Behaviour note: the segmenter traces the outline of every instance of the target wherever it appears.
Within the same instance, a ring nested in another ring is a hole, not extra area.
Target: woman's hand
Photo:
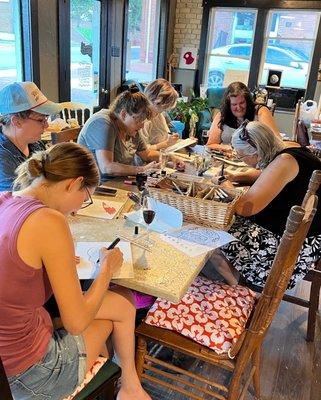
[[[152,170],[156,170],[160,168],[160,163],[155,161],[153,161],[143,166],[139,167],[139,172],[145,173]]]
[[[179,135],[175,133],[173,134],[168,135],[168,138],[166,142],[166,147],[172,146],[174,144],[178,141],[179,137]]]
[[[119,248],[115,247],[114,249],[108,250],[106,248],[102,248],[100,249],[99,258],[101,267],[101,271],[104,270],[110,274],[110,276],[111,276],[119,270],[123,263],[123,254]]]
[[[224,154],[225,156],[230,157],[231,157],[233,152],[233,147],[232,149],[231,145],[227,144],[222,144],[220,145],[220,149]]]
[[[224,173],[225,178],[229,181],[232,182],[237,182],[238,180],[238,173],[228,172],[230,171],[225,170]]]
[[[184,171],[185,169],[185,162],[179,157],[174,155],[170,155],[170,159],[173,164],[174,167],[179,171]]]

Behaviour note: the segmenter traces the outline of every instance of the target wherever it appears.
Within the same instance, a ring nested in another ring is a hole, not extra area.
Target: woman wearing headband
[[[215,116],[209,131],[209,137],[207,145],[210,149],[221,151],[225,153],[231,153],[231,139],[236,129],[242,124],[245,119],[252,121],[256,120],[270,127],[270,128],[276,136],[280,137],[280,133],[276,125],[275,121],[268,108],[263,105],[255,105],[250,92],[246,85],[241,82],[232,82],[227,88],[224,94],[219,112]]]
[[[134,346],[135,310],[130,292],[120,287],[107,290],[112,276],[121,266],[123,258],[119,249],[108,250],[104,248],[100,249],[98,274],[88,291],[82,294],[77,272],[73,240],[66,216],[91,204],[91,196],[99,181],[99,173],[92,154],[86,149],[74,143],[61,143],[45,151],[35,153],[32,157],[19,166],[13,192],[5,192],[0,195],[0,236],[9,239],[0,241],[0,340],[1,356],[14,399],[43,399],[60,400],[71,394],[82,381],[105,347],[106,339],[111,335],[122,370],[121,384],[117,400],[151,400],[150,396],[143,390],[136,372],[134,358]],[[55,329],[48,313],[44,308],[44,303],[53,293],[57,301],[63,328]]]
[[[244,161],[247,165],[260,169],[261,173],[255,182],[239,200],[236,205],[236,212],[239,216],[229,232],[240,241],[228,244],[213,256],[212,261],[219,271],[231,285],[237,283],[236,270],[240,272],[247,280],[260,285],[264,284],[268,275],[282,234],[285,228],[286,221],[292,206],[301,204],[306,193],[311,175],[314,170],[321,170],[321,161],[306,148],[298,147],[286,147],[281,140],[272,131],[269,127],[259,122],[251,122],[245,121],[232,137],[232,145],[239,159]],[[292,277],[289,286],[293,288],[297,281],[303,278],[313,264],[321,255],[321,203],[319,202],[316,214],[302,249]],[[321,188],[317,193],[320,199]]]

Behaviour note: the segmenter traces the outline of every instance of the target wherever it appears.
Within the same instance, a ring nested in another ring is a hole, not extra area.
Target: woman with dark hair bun
[[[256,120],[265,124],[272,130],[274,134],[280,137],[280,133],[277,127],[274,119],[268,108],[263,105],[255,105],[250,92],[246,85],[241,82],[233,82],[227,87],[222,100],[220,110],[215,116],[210,129],[207,146],[212,149],[221,151],[224,153],[229,153],[232,151],[231,144],[231,139],[236,129],[246,120],[252,121]]]
[[[117,400],[152,400],[142,388],[135,369],[134,348],[135,309],[130,291],[119,287],[108,290],[113,273],[119,269],[123,261],[123,255],[118,248],[100,250],[98,274],[88,291],[82,293],[77,273],[73,239],[66,216],[92,203],[91,196],[99,181],[99,172],[92,154],[85,148],[74,143],[61,143],[45,151],[37,152],[18,167],[13,192],[0,193],[0,237],[8,240],[0,240],[0,342],[1,356],[14,399],[30,400],[37,398],[60,400],[68,396],[80,385],[100,354],[106,351],[105,344],[108,337],[113,335],[113,342],[122,370],[121,384]],[[61,319],[60,328],[54,326],[44,304],[53,293],[57,302]]]
[[[135,90],[127,90],[119,95],[115,99],[108,109],[103,109],[95,114],[86,122],[79,135],[78,142],[88,148],[93,154],[97,162],[102,179],[109,176],[133,175],[156,167],[156,161],[159,161],[159,152],[147,147],[147,145],[140,131],[144,126],[144,122],[152,117],[152,111],[150,102],[143,93],[137,92],[136,87]],[[149,162],[149,164],[141,166],[135,165],[135,153],[145,162]]]

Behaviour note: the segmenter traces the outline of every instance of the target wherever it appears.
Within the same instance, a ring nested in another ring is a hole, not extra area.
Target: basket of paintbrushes
[[[167,177],[162,180],[154,187],[148,187],[150,196],[162,202],[170,205],[178,209],[183,213],[184,221],[187,221],[208,226],[226,230],[232,225],[235,209],[235,205],[242,192],[237,189],[223,188],[218,185],[199,182],[190,182],[173,178]]]

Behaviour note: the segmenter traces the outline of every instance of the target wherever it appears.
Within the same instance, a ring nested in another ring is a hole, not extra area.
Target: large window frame
[[[160,0],[160,9],[158,43],[157,61],[156,72],[156,78],[161,78],[166,76],[167,47],[168,25],[169,18],[170,0]],[[125,0],[124,8],[123,27],[123,35],[122,58],[122,73],[121,78],[123,83],[126,79],[126,64],[127,46],[128,24],[128,14],[129,0]]]
[[[70,101],[71,91],[71,79],[70,65],[71,61],[70,52],[70,0],[58,0],[58,37],[59,71],[59,101]],[[101,26],[100,37],[99,88],[99,94],[98,107],[93,107],[99,109],[105,107],[110,101],[110,81],[107,72],[106,65],[111,65],[111,23],[108,22],[112,14],[112,1],[98,0],[101,4],[101,11],[100,22]]]
[[[225,8],[249,8],[258,9],[256,26],[254,35],[255,39],[253,46],[250,68],[248,85],[251,91],[257,85],[260,69],[254,66],[260,65],[264,44],[266,21],[267,23],[269,11],[274,9],[303,10],[321,10],[321,1],[293,1],[271,0],[262,0],[259,2],[255,0],[250,0],[243,2],[232,0],[228,2],[220,0],[203,0],[203,12],[199,56],[199,70],[195,82],[195,89],[197,89],[202,82],[205,66],[205,61],[207,38],[210,20],[211,8],[216,7]],[[319,61],[321,57],[321,45],[317,45],[321,42],[321,21],[317,29],[316,44],[311,61],[310,72],[305,93],[305,98],[314,98],[315,84],[317,80],[319,65]]]
[[[21,66],[21,79],[24,81],[34,81],[39,87],[40,83],[39,53],[38,15],[38,0],[18,0],[19,16],[18,24],[19,24],[21,47],[21,53],[19,59]]]

